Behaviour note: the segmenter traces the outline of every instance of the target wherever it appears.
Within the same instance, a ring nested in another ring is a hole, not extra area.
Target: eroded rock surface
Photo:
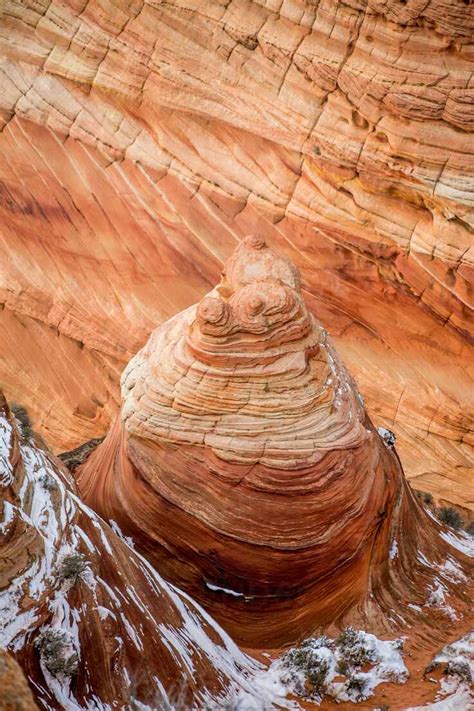
[[[36,711],[38,707],[34,701],[33,696],[22,671],[18,664],[11,655],[0,649],[0,711]]]
[[[186,595],[168,585],[131,546],[78,499],[66,472],[57,460],[33,438],[25,439],[1,395],[0,408],[0,649],[7,649],[21,666],[41,708],[53,709],[160,708],[219,709],[232,697],[245,698],[248,708],[259,708],[260,699],[273,700],[269,689],[256,691],[253,680],[260,667],[238,649],[224,632]],[[6,694],[17,689],[9,681],[20,678],[9,660],[0,651],[0,708],[29,710],[37,707],[20,704],[32,697],[18,692],[18,705],[2,706]],[[5,663],[14,676],[5,676]]]
[[[57,451],[70,449],[105,432],[120,403],[117,384],[122,367],[143,344],[154,327],[200,298],[216,280],[222,264],[243,235],[257,230],[301,266],[307,299],[331,333],[359,384],[375,423],[396,431],[407,474],[419,488],[445,501],[472,508],[472,352],[468,335],[472,330],[473,125],[472,38],[474,17],[471,4],[457,0],[396,0],[304,1],[183,0],[116,3],[7,0],[1,17],[0,250],[0,327],[4,336],[0,357],[0,381],[11,395],[25,405]]]
[[[396,450],[379,436],[366,413],[360,396],[324,329],[305,305],[298,269],[285,257],[274,253],[260,236],[247,236],[225,266],[221,281],[201,302],[174,317],[154,332],[146,346],[131,360],[122,377],[122,411],[105,440],[76,471],[80,493],[103,517],[115,520],[163,575],[192,594],[243,644],[263,648],[290,643],[326,627],[357,622],[361,628],[387,632],[412,624],[434,625],[439,614],[465,621],[469,559],[440,535],[441,527],[422,509],[405,480]],[[450,555],[459,574],[441,580],[435,573]]]

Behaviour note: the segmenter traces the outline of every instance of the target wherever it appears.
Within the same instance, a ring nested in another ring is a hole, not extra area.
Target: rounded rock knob
[[[222,300],[212,297],[205,297],[199,305],[197,313],[199,320],[211,324],[217,324],[223,319],[227,312],[227,306]]]
[[[250,297],[247,303],[248,310],[251,315],[257,315],[263,310],[264,306],[264,300],[260,296],[257,295]]]
[[[245,247],[257,250],[260,250],[266,247],[266,243],[264,239],[259,235],[247,235],[242,241]]]

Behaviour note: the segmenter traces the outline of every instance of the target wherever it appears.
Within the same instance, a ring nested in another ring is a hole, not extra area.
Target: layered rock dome
[[[375,423],[394,429],[407,476],[423,491],[431,491],[439,503],[453,503],[472,513],[472,289],[473,165],[472,6],[460,0],[360,0],[307,2],[303,0],[180,0],[115,3],[8,0],[0,19],[0,327],[5,334],[0,360],[0,381],[9,396],[29,408],[35,423],[58,453],[106,432],[120,405],[119,373],[157,325],[199,299],[216,281],[222,265],[242,237],[257,230],[302,268],[306,298],[328,329],[360,386]]]
[[[388,630],[417,615],[415,609],[425,602],[432,572],[419,561],[445,559],[448,546],[439,536],[439,527],[421,508],[406,483],[396,452],[379,436],[367,416],[362,399],[325,331],[305,304],[298,270],[288,259],[272,250],[260,236],[247,236],[226,264],[219,284],[196,305],[175,316],[154,332],[146,346],[132,359],[122,375],[122,410],[108,436],[78,471],[78,487],[86,502],[105,518],[116,520],[164,577],[183,587],[204,605],[240,643],[260,647],[285,645],[326,626],[356,621],[365,628]],[[453,611],[466,605],[465,592],[454,587]],[[426,621],[434,611],[426,608],[422,614]]]

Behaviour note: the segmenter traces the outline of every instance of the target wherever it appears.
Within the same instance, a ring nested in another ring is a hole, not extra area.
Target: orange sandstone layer
[[[125,539],[115,525],[111,528],[78,499],[74,486],[59,461],[34,437],[22,431],[0,392],[0,649],[9,651],[22,668],[41,708],[53,709],[118,708],[223,708],[235,694],[244,693],[249,708],[256,708],[254,701],[266,700],[265,690],[256,691],[253,681],[258,668],[188,596],[169,586],[133,548],[133,543]],[[0,654],[0,708],[7,710],[37,708],[27,701],[32,695],[16,696],[13,705],[2,705],[16,689],[13,665]],[[268,690],[268,704],[273,699]]]
[[[406,482],[396,451],[379,437],[365,411],[363,401],[325,331],[305,305],[298,269],[285,257],[275,254],[258,235],[246,237],[226,264],[219,284],[198,304],[172,318],[153,333],[145,347],[129,362],[122,377],[122,410],[108,436],[77,471],[78,487],[85,501],[105,518],[115,520],[164,577],[188,591],[242,644],[263,648],[289,644],[329,626],[350,624],[384,633],[412,624],[436,624],[437,604],[426,606],[433,588],[433,571],[451,556],[458,558],[462,577],[448,585],[454,619],[466,620],[468,558],[440,535],[440,526],[421,508]]]
[[[9,0],[0,19],[0,251],[0,329],[0,385],[30,409],[36,423],[59,452],[104,432],[119,407],[118,374],[157,324],[199,299],[216,281],[220,267],[244,234],[258,231],[301,266],[307,300],[330,332],[359,384],[375,422],[395,429],[406,472],[418,488],[432,490],[440,499],[473,509],[472,458],[472,368],[473,160],[472,7],[457,0],[432,0],[428,4],[385,0],[260,2],[200,0],[113,3]]]

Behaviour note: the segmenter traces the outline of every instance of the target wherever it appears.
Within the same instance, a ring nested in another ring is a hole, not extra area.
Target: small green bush
[[[337,668],[337,672],[342,675],[345,676],[349,676],[351,672],[351,669],[349,664],[347,660],[345,659],[341,659],[338,661]]]
[[[370,651],[363,644],[360,636],[352,627],[347,627],[336,640],[336,645],[339,647],[341,658],[348,666],[359,668],[368,663],[373,662],[372,655]]]
[[[347,627],[349,628],[344,629],[336,640],[336,645],[342,649],[353,646],[357,643],[359,638],[358,633],[351,627]]]
[[[308,649],[314,650],[319,649],[325,647],[329,649],[333,649],[335,643],[330,638],[325,635],[323,635],[317,638],[311,637],[304,640],[303,641],[300,646],[301,649]]]
[[[313,663],[307,671],[306,674],[307,679],[311,686],[311,690],[318,692],[324,689],[324,685],[329,671],[329,666],[328,661],[322,660],[317,664]]]
[[[87,562],[85,556],[79,553],[72,553],[72,554],[65,556],[60,563],[58,567],[58,576],[61,581],[68,580],[73,580],[75,583],[87,569]]]
[[[65,652],[67,645],[66,636],[64,632],[60,630],[50,629],[41,634],[36,642],[36,646],[45,665],[48,671],[55,677],[62,675],[70,677],[75,675],[78,670],[78,656],[75,652],[67,656]]]
[[[440,521],[456,529],[460,528],[463,522],[461,516],[455,508],[451,507],[442,507],[437,510],[437,515]]]
[[[46,473],[40,476],[39,480],[43,488],[47,491],[51,492],[56,490],[59,488],[57,483],[53,476],[48,473]]]
[[[366,687],[367,679],[361,675],[355,675],[351,676],[346,688],[347,691],[351,697],[355,697],[356,700],[362,700],[366,694],[364,694]]]
[[[293,678],[298,679],[297,674],[301,672],[304,679],[304,685],[299,679],[297,683],[297,693],[302,695],[311,697],[323,695],[327,676],[330,669],[328,661],[321,659],[317,652],[318,649],[326,646],[325,642],[328,638],[323,637],[319,638],[310,638],[304,641],[299,648],[295,648],[288,651],[282,658],[284,666],[288,668]]]
[[[472,684],[472,676],[468,662],[463,660],[449,660],[446,666],[445,674],[459,677],[460,679],[468,684]]]
[[[14,414],[15,418],[19,421],[21,429],[21,433],[24,439],[30,439],[33,435],[33,430],[29,416],[26,409],[22,406],[16,403],[12,403],[10,407],[11,412]]]

